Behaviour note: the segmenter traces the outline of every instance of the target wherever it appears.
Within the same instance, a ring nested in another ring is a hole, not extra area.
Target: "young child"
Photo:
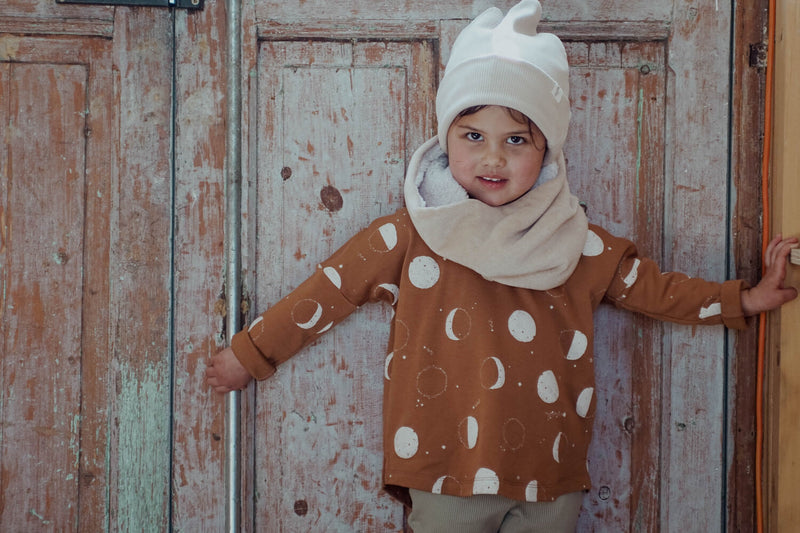
[[[213,357],[207,370],[207,383],[220,393],[243,388],[253,379],[269,378],[279,365],[366,302],[382,300],[395,307],[384,377],[384,483],[413,502],[409,523],[417,533],[432,531],[574,531],[584,492],[591,486],[586,461],[594,414],[593,313],[602,300],[654,317],[686,324],[719,324],[744,329],[744,317],[774,308],[796,297],[796,289],[783,287],[787,256],[798,240],[775,238],[767,249],[764,278],[752,289],[742,281],[714,283],[660,270],[652,261],[638,255],[633,244],[589,223],[568,186],[562,149],[569,123],[568,68],[564,47],[555,35],[537,33],[541,5],[535,0],[523,0],[504,16],[494,7],[476,18],[457,38],[437,94],[438,136],[422,145],[410,162],[405,185],[406,208],[375,221],[322,264],[310,278],[233,338],[232,346]]]

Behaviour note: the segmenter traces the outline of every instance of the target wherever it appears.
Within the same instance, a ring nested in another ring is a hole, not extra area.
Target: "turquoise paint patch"
[[[170,411],[171,393],[169,380],[170,372],[166,364],[159,367],[148,365],[142,370],[122,366],[119,376],[120,384],[120,393],[117,399],[118,438],[117,471],[117,494],[116,525],[113,529],[119,531],[152,531],[167,523],[170,501],[171,415]]]

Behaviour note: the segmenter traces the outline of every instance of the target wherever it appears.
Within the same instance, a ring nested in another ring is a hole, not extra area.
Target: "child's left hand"
[[[210,359],[205,374],[207,384],[218,393],[222,394],[233,391],[244,389],[252,379],[248,371],[243,367],[234,354],[233,350],[229,347],[224,349]]]
[[[742,308],[745,316],[751,316],[774,309],[797,297],[798,291],[793,287],[784,287],[787,270],[787,259],[792,249],[798,247],[798,239],[794,237],[783,239],[779,233],[769,244],[766,250],[764,260],[764,271],[762,279],[755,287],[742,291],[741,298]]]

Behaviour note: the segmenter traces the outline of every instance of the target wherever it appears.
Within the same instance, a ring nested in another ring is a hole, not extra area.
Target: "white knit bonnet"
[[[522,0],[508,11],[506,16],[496,7],[486,10],[472,21],[459,35],[453,45],[447,65],[437,93],[436,108],[438,123],[438,139],[443,151],[447,152],[447,131],[459,113],[468,108],[479,105],[494,105],[505,106],[523,113],[537,125],[546,138],[548,150],[543,164],[554,162],[560,153],[566,138],[570,118],[568,64],[564,46],[558,37],[549,33],[536,33],[541,14],[541,4],[536,0]]]

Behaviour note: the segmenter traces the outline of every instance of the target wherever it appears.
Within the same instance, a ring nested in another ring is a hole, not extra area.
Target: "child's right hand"
[[[800,242],[796,237],[783,239],[779,233],[768,245],[764,257],[764,270],[762,280],[754,287],[741,292],[741,302],[744,315],[749,316],[772,310],[797,297],[798,293],[797,288],[785,286],[788,258],[792,249],[797,248]]]
[[[206,383],[218,393],[225,393],[243,389],[248,385],[252,378],[248,371],[244,368],[234,354],[233,350],[229,346],[212,357],[205,371]]]

